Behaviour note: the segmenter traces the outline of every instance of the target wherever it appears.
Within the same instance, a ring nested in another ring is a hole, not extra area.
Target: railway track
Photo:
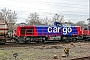
[[[44,43],[35,43],[35,42],[27,43],[27,44],[18,44],[13,42],[11,43],[11,42],[7,42],[7,43],[5,43],[5,45],[0,45],[0,49],[2,49],[3,50],[4,48],[8,48],[9,47],[10,48],[10,47],[16,47],[17,48],[17,47],[25,47],[26,50],[28,46],[29,48],[33,48],[34,46],[40,46],[40,47],[35,47],[35,49],[42,49],[44,45],[46,47],[50,45],[56,45],[59,44],[60,45],[60,44],[70,44],[70,43],[61,43],[61,42],[48,42],[44,44]],[[81,58],[73,58],[74,59],[69,58],[65,60],[68,60],[69,59],[69,60],[90,60],[90,56],[87,56],[87,57],[81,57]],[[52,46],[51,48],[53,48]],[[12,49],[12,48],[11,49]],[[54,48],[55,49],[55,48]],[[61,48],[60,49],[61,49]],[[52,50],[52,49],[51,49]],[[63,59],[62,60],[63,60]]]
[[[90,60],[90,56],[85,57],[77,58],[71,59],[72,60]]]
[[[0,48],[9,47],[22,47],[35,46],[39,46],[46,45],[44,46],[52,45],[56,45],[61,43],[59,42],[48,42],[44,44],[45,43],[37,43],[33,42],[24,44],[25,43],[21,44],[12,42],[8,42],[4,44],[2,44],[1,43]]]
[[[6,42],[5,44],[1,45],[0,44],[0,48],[3,47],[21,47],[34,46],[40,46],[45,45],[46,46],[51,45],[64,44],[69,44],[71,43],[67,43],[55,41],[49,41],[51,42],[42,43],[30,42],[32,43],[21,44],[13,42]],[[75,43],[77,43],[76,41]]]

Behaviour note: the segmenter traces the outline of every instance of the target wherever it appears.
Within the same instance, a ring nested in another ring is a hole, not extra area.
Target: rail
[[[73,60],[90,60],[90,56],[88,56],[86,57],[76,58],[70,59]]]

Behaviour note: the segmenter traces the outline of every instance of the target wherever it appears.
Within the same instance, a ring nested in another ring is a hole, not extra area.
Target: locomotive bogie
[[[27,43],[36,42],[40,42],[45,43],[43,42],[47,39],[46,38],[45,36],[37,36],[39,37],[34,36],[30,36],[24,37],[25,36],[21,36],[19,37],[15,37],[15,41],[18,43]]]

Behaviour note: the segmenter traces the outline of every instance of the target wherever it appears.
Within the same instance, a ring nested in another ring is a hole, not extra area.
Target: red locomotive
[[[72,40],[72,41],[76,41],[78,36],[79,38],[82,34],[81,27],[79,26],[69,26],[65,24],[62,24],[58,22],[56,22],[55,21],[54,26],[39,26],[41,25],[37,26],[18,26],[15,31],[14,35],[15,37],[15,41],[19,42],[20,43],[25,43],[33,41],[38,42],[44,42],[49,40],[53,40],[66,41],[67,42],[68,40],[68,42]]]
[[[89,41],[90,39],[90,26],[88,25],[84,26],[83,25],[82,30],[83,40],[85,40]]]

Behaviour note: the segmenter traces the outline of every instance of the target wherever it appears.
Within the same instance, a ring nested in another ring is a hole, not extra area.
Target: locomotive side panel
[[[90,36],[90,26],[85,26],[83,30],[83,35]]]
[[[90,26],[83,26],[83,30],[82,28],[83,34],[83,40],[90,41]]]
[[[20,33],[21,31],[21,36],[33,36],[34,34],[34,27],[30,26],[31,27],[21,27]]]
[[[37,35],[37,31],[36,33],[34,26],[18,26],[15,30],[14,36],[19,36],[17,37],[24,36],[30,36]]]
[[[90,37],[90,26],[88,26],[89,34]]]
[[[37,31],[39,36],[41,35],[42,36],[61,36],[61,27],[49,26],[36,26]]]
[[[82,31],[80,27],[81,26],[64,26],[62,29],[62,38],[61,36],[62,41],[67,42],[75,42],[79,39],[81,39],[80,36],[82,35]]]
[[[82,34],[82,32],[80,28],[80,26],[69,26],[71,27],[67,26],[69,27],[63,27],[62,30],[63,30],[62,33],[63,36],[75,36],[76,35],[77,36]]]

